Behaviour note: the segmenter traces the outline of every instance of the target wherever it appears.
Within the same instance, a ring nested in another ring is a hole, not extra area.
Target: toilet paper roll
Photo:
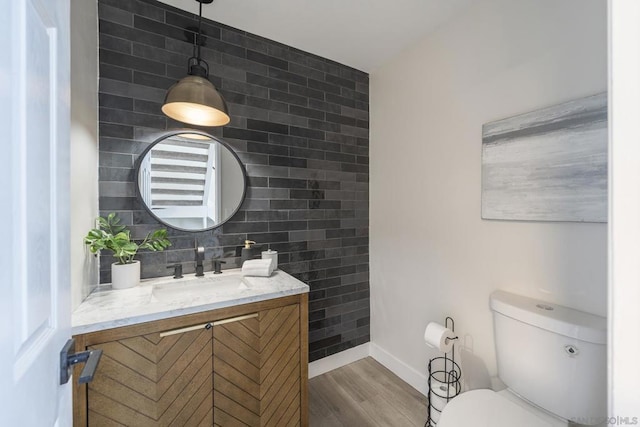
[[[432,406],[442,411],[449,400],[456,396],[456,387],[452,385],[447,386],[446,384],[435,381],[432,381],[430,391],[430,401]]]
[[[439,412],[433,408],[430,408],[430,427],[435,427],[439,421],[440,413],[441,412]]]
[[[439,412],[432,408],[430,408],[430,427],[434,427],[437,426],[438,421],[439,423],[440,412]]]
[[[454,341],[455,334],[449,329],[444,326],[434,322],[430,322],[427,326],[425,331],[424,338],[427,345],[433,348],[436,348],[445,353],[451,351]]]
[[[440,415],[448,402],[447,397],[448,395],[450,399],[456,396],[456,387],[453,385],[449,385],[435,380],[431,380],[429,395],[430,409],[430,420],[434,423],[438,423]]]

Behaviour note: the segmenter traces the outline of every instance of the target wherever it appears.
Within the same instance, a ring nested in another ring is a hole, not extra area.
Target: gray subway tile
[[[103,49],[111,50],[128,54],[132,54],[132,41],[116,37],[106,34],[101,34],[99,38],[99,47]]]
[[[115,8],[102,2],[98,6],[98,11],[100,19],[119,24],[129,26],[131,27],[133,24],[133,15],[131,12],[121,9]]]
[[[285,167],[272,166],[256,165],[247,165],[247,172],[250,176],[261,177],[277,177],[284,178],[289,176],[289,169]]]
[[[101,196],[114,197],[135,197],[136,193],[134,183],[130,182],[101,182],[99,186],[99,193]]]

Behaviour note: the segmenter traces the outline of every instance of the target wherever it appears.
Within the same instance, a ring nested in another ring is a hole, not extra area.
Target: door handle
[[[66,384],[70,378],[72,366],[78,363],[85,363],[85,365],[78,380],[80,384],[88,383],[93,380],[97,367],[103,352],[101,349],[91,350],[75,353],[69,353],[75,349],[75,339],[69,339],[64,346],[60,353],[60,385]]]

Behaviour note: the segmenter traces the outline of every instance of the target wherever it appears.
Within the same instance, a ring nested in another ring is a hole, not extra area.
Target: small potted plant
[[[138,285],[140,280],[140,262],[134,258],[140,249],[147,249],[153,251],[161,251],[172,245],[167,238],[167,229],[158,229],[148,234],[140,244],[131,239],[130,232],[124,225],[120,224],[120,220],[115,213],[110,213],[106,218],[100,217],[96,218],[100,227],[90,230],[84,239],[84,243],[88,245],[91,252],[95,254],[104,249],[110,250],[117,261],[111,265],[112,289],[125,289]]]

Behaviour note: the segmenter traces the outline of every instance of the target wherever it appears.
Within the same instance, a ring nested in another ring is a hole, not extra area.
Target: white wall
[[[76,308],[89,292],[99,281],[97,259],[90,255],[82,241],[88,230],[94,226],[98,211],[98,75],[97,2],[92,0],[71,0],[71,160],[71,228],[70,232],[72,308]]]
[[[446,315],[453,316],[468,348],[483,361],[492,376],[496,371],[491,315],[488,306],[489,293],[498,288],[603,315],[607,309],[607,225],[600,224],[481,221],[481,124],[607,90],[607,41],[606,0],[486,0],[473,5],[430,36],[371,74],[371,324],[372,344],[415,371],[424,372],[427,359],[434,355],[426,349],[422,336],[428,321],[443,321]]]

